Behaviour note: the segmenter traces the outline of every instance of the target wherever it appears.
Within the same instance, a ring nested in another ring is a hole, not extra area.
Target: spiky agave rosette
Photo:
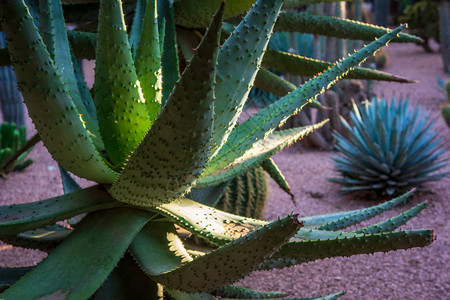
[[[341,119],[344,126],[348,129],[349,137],[345,138],[338,134],[333,134],[337,141],[336,147],[338,155],[334,159],[335,167],[340,176],[329,180],[343,185],[341,192],[369,193],[374,192],[380,195],[390,195],[398,194],[414,187],[422,187],[424,183],[441,179],[449,174],[449,172],[437,172],[446,165],[447,160],[440,158],[444,151],[441,146],[442,139],[439,138],[439,133],[432,128],[435,122],[430,113],[423,112],[422,108],[412,108],[408,106],[408,99],[396,101],[394,97],[389,104],[384,98],[378,99],[374,98],[370,101],[366,101],[364,105],[354,104],[353,110],[350,115],[352,124],[348,124],[345,120]]]
[[[284,293],[264,293],[230,285],[254,270],[279,268],[324,257],[368,253],[428,245],[433,239],[431,230],[419,230],[390,232],[423,209],[424,203],[394,219],[352,232],[334,231],[364,220],[401,202],[403,197],[372,208],[299,219],[295,214],[270,222],[229,214],[184,197],[192,187],[210,187],[224,182],[247,169],[267,160],[270,156],[321,125],[278,131],[273,131],[290,116],[312,101],[317,95],[399,33],[402,27],[392,31],[353,55],[341,61],[241,124],[236,123],[256,74],[282,3],[278,0],[258,1],[219,50],[218,43],[224,8],[223,2],[188,65],[166,99],[161,91],[161,84],[179,76],[175,58],[166,54],[175,49],[174,30],[170,2],[161,1],[166,25],[164,43],[160,43],[155,1],[149,1],[140,30],[132,30],[130,37],[126,34],[120,1],[106,0],[101,2],[96,51],[96,74],[93,100],[70,53],[61,5],[58,1],[41,1],[40,34],[22,0],[0,1],[1,24],[8,41],[8,47],[29,113],[47,149],[62,168],[100,184],[81,190],[64,170],[65,195],[33,203],[1,207],[0,237],[13,245],[49,251],[49,256],[36,267],[1,270],[5,277],[3,288],[10,286],[0,297],[7,299],[32,299],[53,297],[63,299],[109,298],[117,296],[156,299],[163,288],[173,299],[194,299],[284,297]],[[213,249],[198,249],[180,239],[181,228],[215,245]],[[54,223],[67,218],[72,225],[68,228]],[[138,39],[134,58],[129,41]],[[334,298],[343,293],[328,296]]]

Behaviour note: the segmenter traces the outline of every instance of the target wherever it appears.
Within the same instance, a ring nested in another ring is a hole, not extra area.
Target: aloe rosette
[[[321,125],[274,131],[290,116],[312,102],[314,98],[379,48],[398,35],[402,27],[393,30],[354,54],[344,59],[241,124],[237,120],[260,65],[263,55],[282,4],[281,0],[257,1],[229,38],[218,48],[224,7],[222,3],[185,69],[170,92],[160,89],[178,75],[176,57],[166,55],[177,46],[171,35],[173,13],[171,3],[163,1],[163,25],[157,22],[155,1],[147,1],[141,21],[127,35],[120,0],[101,1],[96,46],[96,72],[93,97],[86,87],[70,49],[61,6],[58,1],[42,1],[39,32],[26,6],[21,0],[0,1],[0,19],[25,103],[42,140],[54,159],[67,171],[99,184],[82,190],[63,169],[64,195],[32,203],[1,207],[0,237],[10,244],[49,251],[49,256],[35,267],[2,270],[4,291],[0,297],[7,299],[65,298],[70,299],[129,297],[155,299],[163,294],[174,299],[255,298],[284,297],[284,293],[265,293],[233,286],[233,282],[255,270],[278,268],[325,257],[386,251],[428,245],[433,239],[431,230],[392,231],[423,209],[424,205],[403,214],[396,220],[377,224],[360,232],[341,232],[335,231],[366,219],[403,201],[398,199],[373,208],[306,218],[290,215],[275,221],[263,221],[230,214],[189,199],[191,188],[210,188],[221,184],[250,168],[268,160],[272,155]],[[201,237],[213,247],[197,248],[181,238],[185,232]],[[62,220],[69,220],[70,228],[55,223]],[[343,293],[326,296],[332,300]]]

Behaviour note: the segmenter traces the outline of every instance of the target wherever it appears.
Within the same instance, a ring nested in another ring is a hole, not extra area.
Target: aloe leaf
[[[288,240],[291,236],[295,234],[302,225],[298,222],[297,217],[292,215],[282,219],[274,221],[252,232],[194,260],[185,263],[175,269],[155,275],[150,274],[154,279],[171,289],[181,290],[187,292],[193,292],[210,291],[231,283],[244,276],[252,272],[254,268],[262,262]],[[140,256],[138,260],[143,270],[147,272],[146,263],[153,264],[155,261],[150,254],[145,256]],[[233,253],[245,253],[246,255],[233,256]]]
[[[262,63],[264,67],[276,70],[283,73],[289,73],[295,75],[312,77],[319,73],[324,71],[333,65],[332,63],[280,51],[269,50],[265,54]],[[416,82],[407,79],[383,72],[367,68],[359,67],[355,67],[354,69],[349,71],[343,78],[348,79],[362,79],[369,80],[390,81],[404,83],[412,83]]]
[[[186,198],[193,200],[200,203],[208,206],[215,207],[220,200],[227,188],[228,182],[225,182],[220,184],[200,189],[198,188],[193,188],[186,196]]]
[[[137,50],[140,39],[143,29],[143,22],[146,10],[148,0],[137,0],[136,5],[136,7],[134,11],[134,15],[129,36],[129,41],[132,53],[133,59],[136,55],[136,50]]]
[[[328,223],[320,226],[318,229],[323,230],[337,230],[345,228],[371,218],[385,211],[390,209],[395,206],[406,201],[406,199],[416,190],[414,189],[402,195],[387,202],[381,203],[381,204],[364,209],[347,216],[338,219]]]
[[[76,299],[87,299],[100,287],[114,268],[136,235],[149,219],[150,214],[145,212],[132,209],[122,208],[107,210],[90,214],[82,221],[76,231],[50,254],[47,258],[8,289],[0,295],[3,299],[32,299],[53,297]],[[55,265],[64,265],[65,268],[54,268]]]
[[[142,30],[137,48],[135,62],[136,70],[139,81],[140,81],[150,119],[153,124],[161,109],[162,93],[162,80],[161,55],[157,19],[156,0],[151,0],[148,4],[145,13],[145,18],[142,26]]]
[[[216,300],[217,298],[212,295],[208,293],[203,292],[201,293],[187,293],[182,291],[169,289],[166,289],[167,293],[175,300]]]
[[[281,12],[274,29],[276,31],[298,32],[315,34],[344,39],[372,41],[388,33],[390,29],[370,24],[363,23],[356,21],[326,16],[314,15],[306,13]],[[399,36],[394,38],[391,42],[406,42],[421,43],[423,40],[418,37],[409,34],[401,33]]]
[[[183,1],[174,1],[175,19],[175,23],[181,26],[191,28],[199,28],[208,26],[209,23],[215,11],[222,1],[223,0],[183,0]],[[255,0],[227,0],[224,15],[225,19],[239,15],[249,10],[252,6]]]
[[[218,154],[212,158],[209,164],[209,174],[219,170],[227,166],[229,161],[232,161],[239,151],[247,149],[254,143],[255,139],[261,139],[267,136],[290,116],[296,113],[318,95],[330,87],[341,77],[347,73],[349,69],[359,64],[394,37],[406,26],[400,26],[352,55],[336,63],[326,71],[310,80],[292,92],[257,113],[236,127],[229,136],[228,141],[220,150]]]
[[[273,25],[279,13],[282,1],[278,0],[263,1],[259,0],[255,4],[245,18],[236,28],[230,37],[224,42],[219,51],[217,73],[216,77],[217,83],[216,88],[215,117],[212,150],[210,156],[214,156],[226,140],[232,129],[234,128],[253,83],[272,32]],[[245,46],[242,45],[242,41],[245,41]]]
[[[133,241],[130,247],[131,254],[136,262],[145,273],[152,277],[157,276],[170,271],[179,267],[184,263],[192,261],[191,257],[187,252],[182,243],[173,224],[166,222],[151,222],[142,229]]]
[[[283,5],[283,9],[289,9],[296,8],[310,4],[316,4],[330,2],[336,2],[336,0],[285,0]],[[354,1],[352,0],[342,0],[345,1]]]
[[[268,158],[261,163],[261,165],[263,168],[278,185],[281,189],[291,196],[292,201],[295,203],[294,198],[294,196],[291,190],[290,186],[288,182],[272,158]]]
[[[0,206],[0,217],[1,215],[0,232],[1,235],[9,235],[18,234],[25,231],[35,229],[46,225],[53,224],[58,221],[66,219],[78,214],[88,212],[120,206],[120,203],[113,200],[106,190],[100,186],[94,186],[73,193],[36,202],[21,204],[4,206]]]
[[[68,90],[61,79],[55,65],[51,59],[26,7],[20,0],[13,1],[3,2],[0,5],[2,15],[9,15],[2,18],[4,32],[8,39],[8,46],[11,50],[11,54],[22,93],[30,115],[46,147],[54,158],[66,169],[79,176],[102,183],[111,183],[117,175],[104,162],[92,143],[77,109],[73,103]],[[56,135],[59,139],[53,139]],[[30,45],[34,45],[31,49]]]
[[[390,209],[395,206],[405,201],[415,190],[414,189],[396,198],[391,200],[371,207],[366,208],[340,212],[332,213],[300,218],[304,224],[306,228],[312,228],[324,226],[327,226],[327,224],[334,224],[342,222],[343,218],[351,216],[363,215],[368,216],[370,215],[369,211],[382,213],[383,212]]]
[[[360,234],[353,237],[343,237],[329,240],[292,242],[287,243],[267,261],[260,265],[260,270],[267,270],[277,268],[282,268],[319,259],[341,256],[349,256],[359,254],[369,254],[377,252],[385,252],[393,250],[406,249],[414,247],[423,247],[429,245],[433,240],[433,231],[423,229],[421,230],[414,230],[365,235]]]
[[[163,42],[161,47],[162,51],[161,61],[163,78],[164,78],[162,86],[162,103],[165,104],[169,97],[173,89],[180,77],[176,36],[174,16],[173,0],[158,0],[157,4],[158,12],[158,19],[160,31],[160,42]]]
[[[118,300],[143,299],[161,299],[163,292],[163,287],[150,279],[139,267],[128,253],[130,251],[127,251],[116,267],[103,284],[89,300],[107,300],[111,299]]]
[[[59,165],[59,170],[60,170],[64,194],[68,194],[82,189],[80,185],[76,182],[68,172],[60,166]]]
[[[95,51],[97,44],[97,35],[96,33],[67,30],[68,39],[73,51],[74,55],[78,58],[91,59],[95,59]]]
[[[169,218],[178,225],[194,233],[209,242],[218,245],[223,245],[256,229],[267,224],[268,222],[230,214],[188,199],[181,199],[174,203],[164,204],[155,208],[155,211]]]
[[[151,125],[148,115],[147,110],[135,69],[121,8],[121,2],[117,0],[101,1],[100,7],[96,54],[96,74],[94,84],[94,101],[96,106],[101,135],[109,158],[113,165],[117,167],[125,161],[142,139]]]
[[[254,141],[254,144],[247,148],[238,148],[239,156],[236,151],[235,156],[231,156],[226,157],[227,161],[226,167],[218,171],[212,173],[210,170],[215,169],[215,165],[211,164],[207,167],[206,167],[202,176],[197,182],[197,187],[201,188],[207,186],[213,185],[230,180],[235,176],[256,164],[260,163],[267,159],[271,156],[292,144],[294,142],[302,138],[313,131],[323,126],[328,121],[325,121],[318,124],[310,126],[294,128],[276,132],[264,139]],[[223,165],[221,161],[215,163]]]
[[[56,224],[54,225],[49,225],[43,228],[39,228],[29,231],[23,232],[17,235],[17,237],[23,239],[31,241],[42,242],[58,242],[68,237],[74,230],[63,226]]]
[[[70,96],[73,102],[85,123],[87,129],[95,138],[100,136],[97,122],[87,109],[79,89],[79,82],[85,85],[84,80],[80,82],[76,79],[75,70],[72,61],[72,53],[68,41],[67,33],[63,13],[62,6],[60,1],[40,0],[40,16],[41,34],[49,52],[61,77],[67,88],[70,92]],[[89,93],[84,93],[85,96],[91,97]]]
[[[235,285],[230,285],[221,288],[214,291],[214,295],[220,296],[222,300],[223,298],[242,299],[276,299],[285,297],[289,294],[281,292],[276,292],[268,291],[270,292],[259,291],[248,288]]]
[[[150,130],[134,153],[129,159],[122,173],[112,187],[110,191],[114,198],[120,201],[140,206],[154,206],[172,201],[179,198],[189,190],[201,173],[208,160],[214,110],[214,82],[218,43],[223,11],[223,4],[219,9],[208,30],[191,61],[160,114]]]
[[[427,202],[422,202],[407,211],[387,220],[379,222],[375,224],[366,227],[360,228],[352,232],[365,234],[378,233],[392,231],[405,224],[414,217],[427,206]]]
[[[8,287],[14,283],[18,280],[28,272],[34,268],[35,267],[18,267],[14,268],[0,268],[0,289],[2,290]]]

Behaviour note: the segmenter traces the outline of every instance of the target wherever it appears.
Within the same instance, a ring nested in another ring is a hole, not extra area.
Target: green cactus
[[[0,176],[5,178],[9,172],[16,171],[22,171],[32,163],[34,159],[25,159],[31,150],[31,147],[26,146],[26,149],[23,149],[24,145],[27,145],[26,134],[26,130],[25,126],[22,126],[18,129],[15,123],[5,123],[0,124]]]
[[[341,192],[346,193],[352,192],[361,193],[375,192],[379,195],[390,195],[397,194],[412,187],[420,187],[423,183],[440,179],[450,173],[435,173],[447,163],[439,157],[443,152],[440,145],[441,141],[438,137],[438,133],[432,129],[434,122],[429,113],[422,113],[422,109],[413,109],[408,106],[408,101],[397,101],[393,99],[390,105],[383,99],[373,99],[370,103],[366,102],[364,106],[354,105],[354,110],[351,114],[352,126],[342,119],[342,123],[348,130],[351,136],[347,139],[336,133],[337,146],[338,156],[334,159],[336,170],[341,177],[330,179],[342,185]]]
[[[71,56],[60,2],[42,1],[43,12],[40,16],[42,38],[22,0],[0,1],[0,20],[8,41],[8,48],[28,111],[46,148],[61,167],[74,174],[98,182],[93,186],[82,190],[63,173],[66,195],[27,204],[0,206],[0,238],[13,245],[48,250],[50,255],[34,268],[2,270],[5,275],[3,288],[8,287],[0,296],[6,299],[28,299],[45,298],[78,299],[118,297],[156,299],[167,295],[174,299],[213,299],[237,290],[231,284],[254,270],[284,267],[289,264],[326,257],[383,251],[429,245],[433,241],[432,230],[419,230],[378,233],[370,228],[370,234],[327,231],[319,227],[349,219],[357,223],[400,202],[397,198],[389,206],[299,219],[296,214],[272,221],[263,221],[227,213],[189,199],[191,189],[218,187],[247,170],[267,161],[274,154],[323,124],[275,131],[287,118],[314,101],[317,96],[355,66],[399,34],[403,26],[393,30],[354,54],[338,62],[322,73],[239,125],[237,120],[253,82],[282,4],[281,0],[257,1],[244,19],[222,46],[218,47],[224,7],[222,3],[185,69],[163,105],[164,93],[160,93],[161,77],[175,78],[178,71],[168,67],[176,65],[176,57],[147,56],[175,46],[170,27],[163,36],[156,20],[156,1],[148,1],[140,38],[133,44],[127,35],[120,0],[103,0],[100,6],[95,87],[93,100],[79,79],[78,68]],[[194,234],[214,246],[204,248],[194,247],[180,237]],[[171,2],[166,2],[165,23],[171,25]],[[266,168],[280,178],[270,160]],[[66,227],[54,223],[68,219],[72,226]],[[245,290],[246,294],[263,296],[268,294]],[[136,290],[131,287],[139,281],[145,288]],[[326,297],[333,300],[342,292]],[[136,45],[136,52],[133,59],[132,45]],[[96,114],[92,114],[91,104],[95,105]],[[148,40],[142,39],[147,33],[152,37]],[[320,247],[334,242],[333,247]],[[158,39],[164,36],[164,45]]]
[[[0,109],[2,117],[4,122],[16,124],[19,128],[25,125],[25,121],[24,108],[21,96],[19,91],[17,87],[17,81],[14,73],[11,66],[4,66],[0,68]],[[6,43],[3,32],[0,32],[0,47],[5,47]]]
[[[450,127],[450,104],[447,103],[442,106],[441,111],[443,117],[447,125]]]
[[[263,217],[263,212],[267,195],[267,177],[263,168],[261,167],[257,167],[251,169],[244,173],[237,176],[228,183],[224,193],[215,207],[218,209],[239,215],[249,217],[260,219]]]

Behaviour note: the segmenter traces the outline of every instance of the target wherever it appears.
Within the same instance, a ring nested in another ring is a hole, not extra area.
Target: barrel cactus
[[[436,173],[447,164],[440,156],[444,151],[440,146],[441,140],[438,136],[438,133],[431,128],[435,122],[429,113],[422,112],[421,108],[414,108],[408,107],[408,100],[403,101],[392,99],[390,104],[384,98],[365,102],[364,106],[354,104],[354,110],[351,114],[352,126],[344,120],[341,121],[350,133],[348,140],[339,134],[334,134],[337,141],[336,147],[338,154],[334,159],[336,170],[341,177],[330,179],[342,185],[341,192],[345,193],[354,192],[361,193],[374,192],[380,195],[392,195],[413,187],[420,187],[423,183],[440,179],[450,173]]]
[[[163,44],[159,38],[164,25],[158,26],[155,1],[148,1],[140,30],[133,30],[127,35],[120,0],[101,0],[96,44],[96,70],[93,99],[87,89],[71,53],[60,1],[42,1],[38,32],[26,5],[20,0],[0,1],[0,20],[7,39],[9,52],[28,111],[46,148],[64,170],[99,183],[83,190],[65,176],[65,195],[27,204],[1,206],[0,238],[9,244],[49,251],[48,257],[36,266],[2,270],[4,277],[2,288],[7,288],[0,296],[5,299],[31,299],[44,298],[75,299],[148,298],[197,299],[285,297],[284,293],[265,293],[233,286],[234,282],[253,271],[273,269],[322,258],[424,246],[433,241],[432,230],[392,231],[424,208],[425,204],[404,213],[398,219],[348,233],[335,231],[363,220],[404,201],[400,198],[373,208],[306,218],[290,215],[275,221],[263,221],[227,213],[189,199],[194,189],[214,189],[247,169],[267,161],[272,155],[321,125],[275,131],[287,118],[314,101],[316,96],[398,34],[404,26],[387,33],[358,52],[338,62],[322,73],[239,125],[237,120],[256,74],[282,4],[281,0],[257,1],[233,33],[219,49],[218,45],[224,8],[221,4],[183,73],[179,75],[175,57],[167,54],[176,48],[175,39],[165,36]],[[171,1],[157,1],[164,6],[161,11],[166,34],[171,32]],[[207,248],[194,247],[181,238],[187,235],[195,235],[209,242]],[[161,89],[162,82],[175,82],[170,93]],[[71,226],[59,225],[66,219]]]

